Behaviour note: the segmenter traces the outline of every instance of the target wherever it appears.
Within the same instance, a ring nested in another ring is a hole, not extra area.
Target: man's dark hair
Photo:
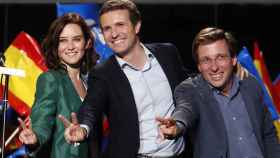
[[[197,50],[200,45],[210,44],[219,40],[225,40],[229,48],[230,53],[231,57],[234,57],[236,55],[237,49],[237,42],[236,40],[231,33],[227,32],[226,33],[223,29],[212,27],[208,27],[206,28],[201,30],[196,36],[193,41],[192,46],[192,55],[195,62],[198,62],[198,57]]]
[[[99,17],[100,17],[104,14],[108,12],[121,9],[122,10],[128,10],[129,12],[130,19],[133,25],[135,26],[137,23],[137,22],[141,21],[141,15],[137,7],[134,2],[133,2],[129,0],[108,0],[106,1],[105,1],[101,8],[99,13]]]

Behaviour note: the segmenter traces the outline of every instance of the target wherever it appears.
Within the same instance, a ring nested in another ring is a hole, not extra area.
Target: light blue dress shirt
[[[140,147],[138,153],[145,154],[152,156],[172,156],[180,154],[184,149],[184,143],[183,136],[175,140],[163,140],[159,137],[159,133],[158,122],[154,119],[158,116],[167,118],[171,116],[171,114],[175,108],[171,88],[167,78],[156,58],[154,56],[144,45],[141,45],[144,49],[147,59],[145,64],[143,68],[139,69],[135,67],[131,64],[116,56],[117,61],[128,79],[133,92],[134,97],[137,108],[139,121],[140,139]]]

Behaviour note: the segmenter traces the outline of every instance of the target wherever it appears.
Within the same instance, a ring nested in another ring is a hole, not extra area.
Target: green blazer
[[[58,119],[58,115],[61,114],[65,117],[69,119],[71,112],[77,112],[82,104],[82,102],[71,81],[68,75],[65,71],[60,70],[60,71],[49,70],[48,72],[45,72],[40,75],[37,81],[35,99],[34,103],[32,107],[31,116],[32,128],[36,135],[39,141],[40,145],[44,145],[47,141],[51,140],[51,158],[87,158],[88,152],[88,147],[86,142],[82,142],[79,146],[73,147],[75,146],[67,143],[64,137],[64,131],[65,129],[63,123]]]

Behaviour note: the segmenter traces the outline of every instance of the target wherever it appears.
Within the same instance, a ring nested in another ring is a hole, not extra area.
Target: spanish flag
[[[19,69],[25,71],[25,77],[21,77],[11,76],[9,82],[8,89],[9,87],[8,99],[10,106],[20,115],[24,117],[28,116],[30,113],[32,104],[34,100],[36,88],[36,82],[39,75],[43,72],[47,70],[47,68],[45,64],[44,59],[41,53],[40,47],[35,39],[34,40],[31,36],[24,32],[20,32],[12,43],[7,49],[4,53],[5,59],[5,67]],[[1,85],[0,96],[3,96],[3,85]]]

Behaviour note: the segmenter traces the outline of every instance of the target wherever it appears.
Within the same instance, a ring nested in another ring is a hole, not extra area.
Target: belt
[[[181,158],[182,154],[181,153],[178,157],[177,155],[171,156],[152,156],[144,154],[138,154],[137,153],[136,158]]]

